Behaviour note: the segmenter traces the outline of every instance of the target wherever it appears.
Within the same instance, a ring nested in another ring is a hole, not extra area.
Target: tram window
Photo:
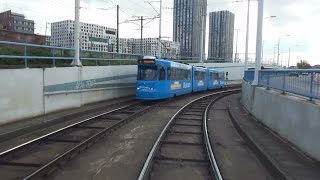
[[[168,80],[177,80],[178,78],[179,73],[177,68],[174,68],[173,67],[169,68],[170,70],[170,74],[168,74]]]
[[[219,73],[219,79],[225,79],[225,77],[224,73]]]
[[[183,70],[183,76],[184,74],[183,80],[190,80],[190,70]]]
[[[154,66],[148,67],[144,66],[140,66],[139,68],[138,75],[138,80],[157,80],[157,68],[156,66],[152,67]]]
[[[168,80],[190,80],[191,78],[191,72],[190,70],[182,69],[171,67],[171,68],[169,67],[167,71],[168,71]]]
[[[181,69],[177,69],[177,78],[176,76],[177,80],[183,80],[183,70]]]
[[[195,71],[195,80],[205,80],[206,74],[205,72]]]
[[[168,80],[174,80],[175,73],[174,68],[172,68],[168,67]]]
[[[219,79],[219,74],[217,73],[211,73],[211,78],[214,80]]]
[[[159,80],[165,80],[165,71],[164,67],[161,67],[160,69],[160,73]]]
[[[194,73],[194,78],[195,80],[199,80],[199,73],[200,72],[196,71]]]

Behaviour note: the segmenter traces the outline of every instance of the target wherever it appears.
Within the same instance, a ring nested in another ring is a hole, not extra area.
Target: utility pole
[[[289,47],[289,51],[288,62],[288,69],[290,67],[291,53],[291,48],[300,46],[298,45],[293,45],[295,46]]]
[[[273,60],[273,64],[275,64],[275,59],[276,47],[273,47],[274,51]]]
[[[203,43],[204,35],[204,23],[205,19],[204,21],[205,15],[202,15],[201,17],[202,21],[201,26],[201,39],[200,43],[201,41],[200,46],[200,63],[201,63],[205,62],[203,60],[203,53],[204,52],[203,48],[204,50],[203,46],[204,42]]]
[[[288,61],[288,69],[290,66],[290,52],[291,50],[289,46],[289,50]]]
[[[52,25],[50,23],[46,22],[45,36],[46,40],[45,39],[46,45],[51,45],[50,42],[48,44],[47,39],[47,32],[48,24]]]
[[[47,28],[48,22],[46,22],[45,35],[46,37],[47,35],[47,30],[48,26]]]
[[[245,55],[245,70],[248,70],[248,52],[249,36],[249,23],[250,17],[249,19],[250,15],[250,0],[248,0],[248,4],[247,15],[247,20],[246,39]]]
[[[142,50],[143,40],[142,42],[143,38],[143,27],[147,24],[151,22],[153,20],[157,18],[158,18],[160,17],[156,17],[144,18],[144,16],[140,16],[138,19],[130,20],[126,20],[126,23],[136,21],[140,21],[141,23],[140,25],[136,23],[133,23],[140,26],[141,27],[141,31],[140,44],[140,52],[142,56],[143,54]],[[151,20],[145,24],[143,24],[144,20]]]
[[[262,41],[262,54],[261,52],[262,56],[261,54],[262,60],[262,65],[264,62],[264,45],[265,41]]]
[[[162,33],[161,35],[162,23],[162,0],[160,0],[160,4],[159,19],[159,36],[158,49],[158,53],[159,57],[157,58],[161,58],[162,55],[161,52],[162,47],[161,43],[161,39]]]
[[[80,60],[80,49],[79,45],[80,39],[80,0],[75,0],[75,21],[74,38],[74,42],[75,54],[75,58],[73,62],[72,61],[72,65],[77,66],[82,66]]]
[[[117,5],[117,51],[115,52],[119,53],[119,5]]]
[[[235,29],[235,30],[237,33],[236,37],[237,35],[236,40],[236,50],[234,62],[237,62],[238,58],[238,31],[241,29]]]
[[[277,49],[278,47],[277,54],[277,67],[279,67],[279,61],[280,51],[279,53],[280,49],[280,37],[278,38],[278,42]]]
[[[258,11],[257,26],[257,30],[256,47],[256,59],[255,68],[254,79],[252,83],[252,85],[258,85],[259,77],[259,71],[261,68],[261,57],[263,32],[263,18],[264,4],[264,0],[259,0],[258,3]]]
[[[140,54],[143,55],[142,49],[143,41],[142,43],[143,39],[143,17],[142,15],[140,21],[141,19],[141,31],[140,44]]]
[[[277,66],[279,66],[280,52],[280,39],[283,37],[288,37],[292,35],[286,35],[284,36],[280,36],[278,39],[278,48],[277,61]]]
[[[162,46],[161,40],[162,36],[162,0],[158,0],[160,1],[144,1],[147,3],[151,6],[156,13],[158,13],[159,17],[159,32],[158,43],[158,47],[157,54],[158,58],[161,58],[162,54],[162,50],[161,52]],[[159,2],[160,4],[160,9],[159,13],[152,5],[151,2]]]

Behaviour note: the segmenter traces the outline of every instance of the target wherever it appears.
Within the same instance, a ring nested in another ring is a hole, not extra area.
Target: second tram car
[[[225,77],[224,72],[223,70],[209,69],[208,85],[208,89],[211,89],[224,88],[225,82]]]

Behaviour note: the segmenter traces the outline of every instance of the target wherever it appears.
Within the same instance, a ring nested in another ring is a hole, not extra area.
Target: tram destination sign
[[[155,64],[155,60],[153,59],[139,59],[138,62],[138,64]]]

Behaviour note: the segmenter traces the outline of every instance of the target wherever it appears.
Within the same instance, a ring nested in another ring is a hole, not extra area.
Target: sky
[[[276,62],[277,57],[274,58],[274,50],[277,45],[280,37],[280,64],[287,65],[289,57],[289,47],[291,51],[290,58],[290,65],[295,65],[298,60],[307,60],[311,65],[320,64],[320,48],[319,44],[320,38],[320,0],[264,0],[263,49],[263,60],[266,62]],[[116,5],[120,5],[120,22],[119,35],[123,38],[140,38],[140,21],[129,21],[132,23],[126,23],[126,20],[135,20],[142,16],[148,18],[157,16],[160,8],[159,3],[155,2],[147,3],[146,0],[81,0],[80,22],[84,22],[97,24],[109,27],[116,28]],[[11,9],[14,12],[21,13],[25,15],[27,19],[31,19],[35,21],[35,33],[46,35],[50,35],[50,23],[63,20],[74,19],[74,0],[29,0],[25,1],[17,0],[2,0],[0,3],[0,10],[3,11]],[[239,29],[238,34],[238,52],[240,55],[240,59],[244,59],[246,31],[247,1],[238,0],[237,2],[233,0],[208,0],[208,12],[223,10],[227,10],[235,14],[235,29]],[[162,21],[162,35],[163,39],[172,40],[173,28],[173,0],[163,0]],[[251,0],[250,5],[249,38],[249,60],[254,61],[255,57],[255,49],[257,22],[257,0]],[[143,34],[144,37],[159,37],[159,19],[155,19],[150,22],[146,19]],[[207,38],[209,32],[208,15],[207,17]],[[235,51],[237,35],[235,31],[234,51]],[[271,16],[277,16],[274,18],[268,18]],[[206,46],[206,55],[208,48]],[[208,46],[208,41],[205,45]]]

